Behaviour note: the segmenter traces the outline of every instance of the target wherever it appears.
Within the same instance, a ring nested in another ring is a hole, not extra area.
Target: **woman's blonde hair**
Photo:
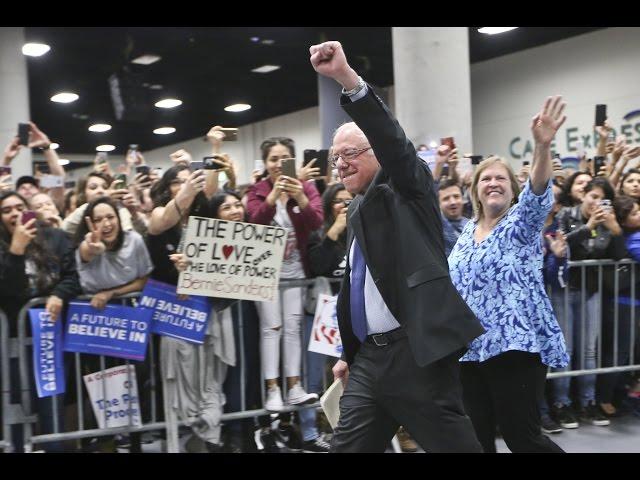
[[[484,170],[496,164],[503,166],[507,172],[510,180],[513,196],[510,206],[518,201],[518,197],[520,193],[520,186],[516,176],[512,169],[506,160],[497,156],[490,156],[479,164],[473,176],[471,187],[471,198],[475,219],[480,220],[484,215],[482,205],[479,199],[478,190],[478,185],[480,177]]]

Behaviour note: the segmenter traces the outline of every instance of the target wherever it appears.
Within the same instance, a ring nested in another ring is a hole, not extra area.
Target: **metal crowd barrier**
[[[581,275],[579,316],[580,314],[580,345],[574,345],[573,349],[575,357],[570,370],[564,371],[555,371],[547,374],[547,378],[571,377],[594,374],[602,374],[640,370],[639,352],[635,351],[637,323],[635,302],[637,298],[635,284],[637,277],[637,263],[629,258],[617,261],[605,259],[592,260],[570,261],[567,264],[570,273],[571,269],[580,269]],[[589,295],[587,289],[587,273],[597,268],[597,291],[595,292],[597,304],[597,329],[596,368],[585,368],[586,348],[587,308],[587,299]],[[622,269],[629,269],[631,283],[629,292],[630,304],[629,320],[630,324],[629,357],[627,364],[618,366],[619,339],[620,329],[619,301],[620,295],[620,276]],[[613,337],[611,348],[613,352],[613,366],[603,366],[603,324],[603,300],[612,301],[614,306]],[[613,296],[604,290],[604,267],[613,267]],[[568,279],[563,289],[565,316],[569,315],[569,311],[572,306],[570,300],[571,289]],[[566,323],[567,319],[561,317],[557,319],[561,323]],[[574,318],[574,327],[579,321]]]
[[[9,349],[9,337],[8,320],[6,314],[0,309],[0,370],[1,388],[2,396],[0,404],[2,411],[2,436],[0,442],[0,447],[4,452],[11,453],[13,449],[11,437],[11,422],[13,421],[11,413],[13,409],[11,402],[11,385],[9,369],[10,354]]]
[[[177,451],[177,429],[170,433],[167,419],[158,422],[156,399],[156,366],[153,341],[149,339],[148,350],[145,360],[150,368],[151,422],[138,426],[131,425],[132,415],[129,416],[129,426],[85,429],[85,415],[80,353],[74,353],[78,426],[78,430],[61,432],[57,414],[57,396],[51,397],[53,402],[53,433],[34,435],[32,425],[37,422],[37,412],[33,412],[33,371],[29,367],[29,353],[27,347],[32,343],[31,338],[27,337],[28,313],[30,308],[40,307],[46,304],[46,296],[29,300],[18,313],[17,355],[19,362],[21,404],[13,407],[20,407],[25,413],[21,415],[24,438],[25,452],[32,452],[36,444],[137,433],[166,429],[169,451]],[[274,413],[263,409],[246,410],[246,404],[244,327],[243,313],[238,302],[230,308],[238,308],[239,344],[238,363],[241,370],[241,411],[221,414],[221,422],[269,415]],[[2,367],[3,411],[6,417],[10,388],[18,388],[9,384],[7,353],[8,329],[6,318],[0,315],[0,324],[3,328],[0,333],[2,358],[0,360]],[[287,280],[280,282],[279,289],[310,286],[314,284],[313,278],[306,280]],[[5,451],[12,451],[9,424],[4,419],[3,430]],[[319,401],[315,403],[301,406],[286,406],[281,413],[292,412],[310,408],[319,409]],[[109,303],[119,301],[124,305],[130,299],[139,298],[140,291],[113,298]],[[306,358],[306,347],[303,342],[302,347],[303,371],[303,384],[307,385]],[[264,376],[261,369],[261,378],[263,382],[260,386],[263,405],[265,399]],[[106,370],[105,356],[99,356],[100,370]],[[74,300],[90,300],[92,295],[83,295]],[[300,334],[304,338],[305,327],[303,318]],[[188,425],[186,421],[176,421],[177,426]],[[142,390],[139,386],[138,391],[139,403],[142,394]],[[128,369],[129,361],[122,359],[116,360],[124,362]],[[131,408],[132,397],[130,393],[128,408]],[[103,376],[102,387],[105,393],[105,380]],[[175,437],[172,446],[171,437]]]

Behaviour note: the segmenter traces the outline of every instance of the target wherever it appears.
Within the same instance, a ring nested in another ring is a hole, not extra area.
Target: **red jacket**
[[[295,230],[297,242],[306,276],[310,278],[310,271],[307,250],[308,241],[312,232],[323,225],[323,211],[321,199],[314,182],[302,182],[305,195],[309,198],[309,203],[305,209],[301,210],[294,199],[290,199],[287,204],[287,211]],[[250,222],[258,224],[270,225],[276,213],[276,207],[268,204],[266,199],[273,187],[272,180],[268,177],[249,187],[247,208]]]

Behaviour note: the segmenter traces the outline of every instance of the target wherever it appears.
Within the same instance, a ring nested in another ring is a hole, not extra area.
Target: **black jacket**
[[[357,195],[348,210],[348,247],[356,235],[372,277],[388,308],[407,332],[413,356],[419,366],[425,366],[455,352],[465,349],[472,340],[485,332],[480,323],[461,297],[450,280],[447,261],[445,254],[441,218],[432,175],[391,113],[369,85],[369,93],[354,103],[347,97],[341,97],[341,105],[366,135],[382,168],[376,175],[364,195]],[[360,344],[352,331],[350,319],[350,267],[347,265],[337,305],[338,319],[346,362],[352,363]]]
[[[311,273],[313,277],[321,276],[331,279],[342,279],[346,266],[346,231],[335,241],[319,231],[315,231],[310,237],[308,247],[308,254]],[[334,295],[338,293],[339,287],[338,281],[330,283]]]
[[[29,283],[25,268],[25,256],[16,256],[4,250],[0,256],[0,283],[2,287],[0,291],[0,307],[8,316],[11,337],[17,336],[17,316],[19,311],[29,298],[54,295],[66,301],[82,293],[76,269],[74,245],[66,233],[59,229],[41,226],[37,226],[41,230],[37,233],[43,239],[47,249],[55,258],[55,273],[58,278],[56,282],[43,291],[30,292]]]

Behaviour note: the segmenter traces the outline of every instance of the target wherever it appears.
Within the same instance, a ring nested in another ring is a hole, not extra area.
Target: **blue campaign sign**
[[[94,309],[88,302],[71,302],[68,309],[64,342],[64,351],[102,355],[137,360],[144,360],[149,336],[149,328],[151,312],[147,310],[124,306],[108,305],[102,310]]]
[[[38,308],[29,310],[33,341],[33,360],[35,381],[39,398],[57,395],[65,392],[65,379],[63,361],[62,340],[62,320],[53,323],[45,309]]]
[[[203,343],[211,307],[207,297],[191,295],[186,301],[178,299],[175,286],[149,279],[146,284],[141,297],[140,306],[152,312],[152,317],[151,331],[160,335],[165,335],[198,344]]]

